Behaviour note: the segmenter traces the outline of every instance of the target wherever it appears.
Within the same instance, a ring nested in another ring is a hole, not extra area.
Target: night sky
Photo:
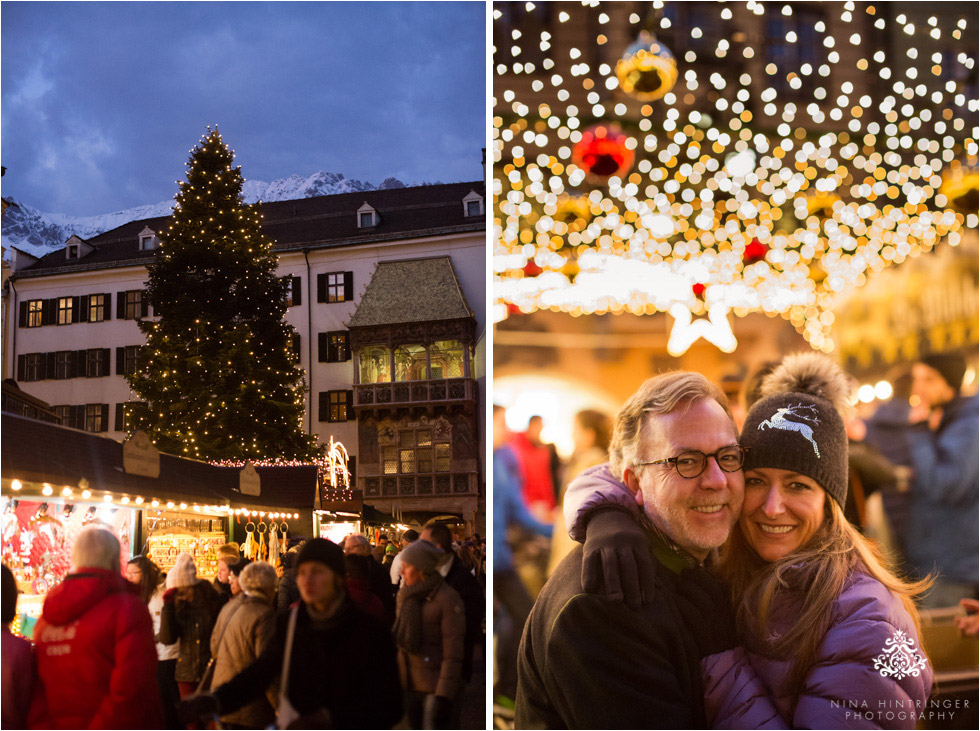
[[[485,4],[481,2],[294,2],[133,2],[3,2],[0,11],[2,67],[2,132],[3,194],[44,211],[88,216],[171,199],[184,173],[189,151],[214,123],[235,152],[245,178],[269,182],[295,174],[305,177],[322,170],[377,184],[390,175],[407,183],[482,179],[481,152],[487,138]]]

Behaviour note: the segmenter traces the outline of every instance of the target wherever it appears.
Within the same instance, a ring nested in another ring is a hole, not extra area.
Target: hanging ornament
[[[590,128],[583,133],[581,139],[572,150],[572,161],[586,173],[586,180],[595,185],[603,185],[613,176],[623,177],[631,168],[634,160],[634,152],[627,145],[628,137],[614,125],[599,124]]]
[[[639,100],[648,101],[660,99],[671,90],[676,82],[678,75],[676,60],[672,54],[651,32],[645,30],[640,32],[636,41],[627,48],[621,59],[617,62],[616,73],[621,90]]]
[[[744,247],[743,254],[743,265],[748,266],[758,262],[764,260],[768,252],[768,247],[756,238],[753,238],[751,242]]]
[[[977,212],[979,199],[978,192],[978,183],[980,179],[975,161],[973,165],[966,165],[956,164],[943,175],[939,193],[946,196],[949,205],[959,212],[965,214]]]

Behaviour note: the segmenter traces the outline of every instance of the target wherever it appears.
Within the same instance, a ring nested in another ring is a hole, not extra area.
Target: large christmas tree
[[[159,233],[160,249],[149,268],[147,293],[155,318],[138,323],[146,338],[137,372],[128,378],[141,403],[133,408],[134,425],[147,431],[157,447],[166,452],[205,460],[312,459],[319,451],[314,437],[303,432],[303,374],[292,351],[293,327],[284,321],[286,285],[276,274],[277,261],[270,239],[261,234],[259,206],[244,205],[241,193],[243,179],[239,167],[233,167],[233,154],[218,132],[209,129],[189,158],[186,182],[181,182],[169,227]]]

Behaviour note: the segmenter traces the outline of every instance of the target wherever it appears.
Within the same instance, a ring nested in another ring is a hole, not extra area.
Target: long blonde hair
[[[828,495],[825,504],[825,520],[807,545],[773,563],[762,560],[748,544],[739,525],[733,530],[731,538],[722,550],[717,569],[730,588],[739,626],[747,628],[764,645],[766,653],[777,657],[794,659],[788,678],[788,688],[795,697],[801,692],[804,680],[816,661],[817,651],[833,620],[835,604],[853,572],[862,571],[878,581],[899,598],[911,618],[921,643],[920,620],[914,597],[926,590],[935,581],[933,576],[914,582],[899,578],[877,546],[862,535],[846,518],[840,505]],[[767,636],[767,629],[776,595],[787,590],[797,593],[800,599],[800,611],[789,630],[780,637]]]

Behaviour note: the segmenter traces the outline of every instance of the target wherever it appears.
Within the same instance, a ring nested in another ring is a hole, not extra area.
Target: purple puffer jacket
[[[933,670],[921,650],[912,619],[897,596],[868,574],[855,570],[837,601],[834,620],[819,648],[816,661],[799,696],[791,695],[785,687],[792,660],[779,660],[741,646],[702,660],[706,715],[712,728],[914,728],[919,714],[925,711],[932,684]],[[605,464],[585,472],[570,484],[563,503],[570,536],[584,541],[585,514],[599,505],[616,505],[636,513],[638,508],[626,485],[615,479]],[[800,614],[789,591],[776,596],[767,634],[770,639],[784,632]],[[760,643],[746,636],[746,646],[757,649]]]

